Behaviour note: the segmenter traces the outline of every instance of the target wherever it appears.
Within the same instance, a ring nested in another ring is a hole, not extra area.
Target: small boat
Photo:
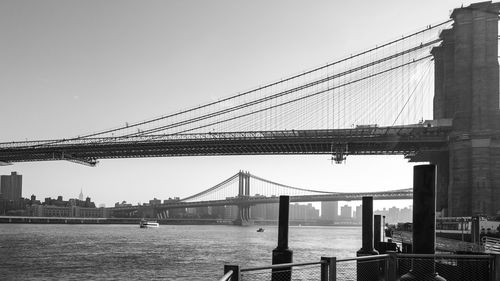
[[[263,228],[259,228],[258,230],[257,228],[257,232],[264,232],[264,229]]]
[[[140,228],[146,228],[155,227],[159,227],[159,223],[155,221],[153,221],[141,220],[140,223]]]

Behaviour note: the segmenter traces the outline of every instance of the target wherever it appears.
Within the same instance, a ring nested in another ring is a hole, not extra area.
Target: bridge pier
[[[236,219],[234,222],[235,225],[245,226],[248,225],[253,225],[253,221],[251,219],[251,212],[250,205],[245,204],[243,205],[238,205],[238,214]],[[239,181],[239,185],[238,196],[239,198],[250,197],[250,173],[248,172],[239,171],[238,175]]]
[[[450,17],[454,20],[453,28],[442,32],[440,36],[443,40],[441,45],[432,50],[435,62],[435,80],[434,119],[453,118],[453,129],[449,136],[449,145],[448,166],[444,163],[445,156],[436,163],[449,171],[448,185],[441,181],[440,177],[446,178],[444,171],[438,171],[438,187],[437,194],[438,210],[447,209],[446,216],[495,215],[500,209],[500,187],[500,166],[495,163],[500,163],[500,141],[498,137],[500,129],[499,89],[498,40],[498,13],[500,9],[500,3],[480,2],[463,8],[455,9]]]

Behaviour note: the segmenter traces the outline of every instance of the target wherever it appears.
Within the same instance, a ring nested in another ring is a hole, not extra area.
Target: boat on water
[[[257,232],[264,232],[264,229],[263,228],[259,228],[258,230],[257,228]]]
[[[141,220],[140,223],[140,228],[144,228],[159,227],[159,223],[155,221],[153,221]]]

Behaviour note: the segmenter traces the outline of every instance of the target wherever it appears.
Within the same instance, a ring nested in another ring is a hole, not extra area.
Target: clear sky
[[[447,19],[452,9],[470,3],[450,0],[330,1],[242,1],[222,0],[200,1],[187,0],[177,1],[103,1],[1,0],[0,5],[0,142],[21,140],[67,138],[169,113],[219,99],[347,56]],[[346,164],[332,165],[328,155],[320,156],[265,156],[187,157],[103,160],[95,169],[64,161],[31,163],[18,163],[0,168],[0,175],[16,171],[23,175],[23,196],[37,195],[40,199],[62,195],[66,198],[76,198],[81,190],[98,204],[103,203],[111,207],[116,201],[145,202],[152,198],[185,197],[209,188],[240,170],[246,170],[261,177],[293,186],[331,191],[371,191],[412,187],[412,165],[401,157],[348,157]]]

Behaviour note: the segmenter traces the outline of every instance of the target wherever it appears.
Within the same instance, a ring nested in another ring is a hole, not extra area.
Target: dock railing
[[[231,281],[254,280],[267,280],[276,281],[299,280],[318,280],[325,281],[336,280],[328,278],[336,275],[335,270],[336,259],[331,257],[321,257],[320,261],[304,263],[293,263],[279,264],[259,267],[247,268],[241,268],[237,265],[225,265],[224,267],[225,275],[218,281]]]
[[[333,257],[322,257],[320,261],[307,263],[292,263],[249,268],[242,268],[237,265],[224,265],[224,275],[219,281],[228,281],[266,280],[277,281],[306,280],[336,281],[373,281],[377,280],[394,281],[411,271],[416,276],[422,276],[422,280],[428,275],[437,274],[448,281],[463,280],[472,280],[493,281],[500,280],[500,255],[493,255],[489,254],[481,255],[433,254],[404,254],[393,252],[387,254],[367,256],[345,259],[337,259]]]

